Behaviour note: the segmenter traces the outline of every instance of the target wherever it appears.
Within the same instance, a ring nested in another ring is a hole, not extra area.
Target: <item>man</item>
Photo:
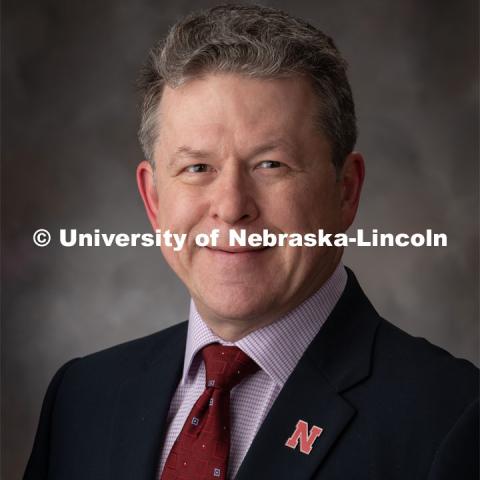
[[[355,217],[364,175],[364,158],[353,150],[356,138],[355,113],[344,62],[330,39],[315,28],[280,11],[254,6],[223,6],[186,18],[175,25],[163,43],[153,49],[143,75],[144,104],[140,137],[147,159],[137,169],[138,186],[153,229],[189,234],[184,249],[161,248],[168,263],[186,285],[192,298],[189,320],[154,335],[67,363],[54,377],[46,396],[33,450],[24,479],[283,479],[478,479],[478,370],[421,339],[411,337],[380,318],[361,290],[352,272],[343,268],[341,247],[241,247],[228,244],[228,231],[288,233],[345,232]],[[217,245],[198,246],[193,239],[218,229],[221,237]]]

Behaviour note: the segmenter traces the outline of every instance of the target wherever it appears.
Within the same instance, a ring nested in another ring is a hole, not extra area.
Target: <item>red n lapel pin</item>
[[[315,425],[313,425],[309,433],[309,428],[308,423],[302,420],[299,420],[293,433],[288,439],[284,445],[290,448],[295,449],[300,442],[300,451],[305,454],[310,454],[314,443],[324,430],[322,428]]]

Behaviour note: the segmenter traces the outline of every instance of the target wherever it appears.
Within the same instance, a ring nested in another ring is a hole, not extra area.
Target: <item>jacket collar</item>
[[[335,390],[339,393],[349,388],[369,376],[371,367],[371,356],[374,344],[376,331],[381,318],[362,290],[355,276],[351,270],[346,268],[348,275],[347,285],[339,301],[320,332],[306,351],[306,358],[322,372]]]

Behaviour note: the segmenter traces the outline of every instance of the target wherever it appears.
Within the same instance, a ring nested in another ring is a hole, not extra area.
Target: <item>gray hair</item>
[[[214,72],[236,73],[259,78],[275,78],[299,75],[310,77],[319,101],[318,125],[330,141],[332,152],[332,161],[338,172],[343,165],[345,158],[354,148],[357,135],[355,111],[351,90],[346,73],[347,65],[330,37],[306,22],[277,9],[254,5],[221,5],[205,11],[191,14],[175,24],[164,39],[152,48],[147,61],[141,72],[139,85],[143,98],[139,139],[147,160],[154,166],[153,154],[158,132],[158,108],[165,85],[174,88],[192,79]]]

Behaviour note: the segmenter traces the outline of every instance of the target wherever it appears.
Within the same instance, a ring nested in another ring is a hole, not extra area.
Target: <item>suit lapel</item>
[[[354,409],[345,402],[319,373],[310,362],[303,361],[301,366],[297,368],[285,385],[253,442],[236,478],[240,480],[248,480],[254,478],[301,480],[310,478],[336,439],[341,433],[354,414]],[[286,441],[293,434],[299,419],[307,422],[310,430],[314,425],[324,430],[315,441],[310,454],[301,453],[299,447],[293,449],[285,446]]]
[[[165,423],[171,400],[181,376],[185,347],[187,326],[184,324],[173,331],[171,335],[157,346],[151,353],[142,370],[134,377],[127,380],[119,390],[113,418],[112,435],[111,466],[111,479],[120,480],[152,480],[158,467],[162,440],[165,432]]]
[[[363,293],[352,272],[348,270],[348,280],[344,293],[322,328],[310,345],[280,393],[255,438],[236,476],[236,480],[249,480],[253,478],[265,478],[306,480],[311,478],[321,465],[334,443],[340,439],[341,435],[357,411],[343,398],[342,393],[368,377],[370,370],[370,361],[379,317]],[[295,449],[285,446],[287,439],[292,435],[299,419],[308,423],[309,433],[314,425],[323,429],[314,442],[310,453],[302,453],[299,443]]]

